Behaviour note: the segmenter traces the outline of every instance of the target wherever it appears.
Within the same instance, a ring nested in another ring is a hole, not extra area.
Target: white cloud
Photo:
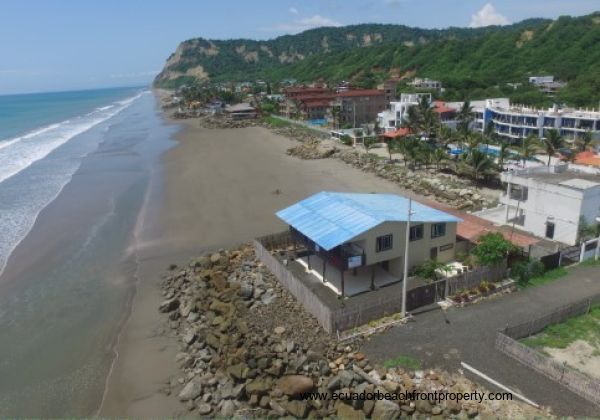
[[[493,5],[490,3],[488,3],[483,6],[481,10],[472,15],[471,20],[470,27],[481,27],[493,25],[506,25],[511,23],[508,18],[497,12]]]
[[[311,16],[313,17],[300,18],[288,23],[282,23],[266,29],[269,30],[292,33],[296,33],[319,27],[336,27],[343,26],[343,24],[330,18],[318,15]]]
[[[289,10],[290,13],[296,15],[300,14],[299,13],[298,9],[294,7],[290,7]]]
[[[385,3],[389,5],[398,5],[402,3],[406,2],[406,0],[384,0]]]

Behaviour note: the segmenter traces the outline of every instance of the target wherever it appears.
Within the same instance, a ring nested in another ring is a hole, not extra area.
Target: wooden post
[[[323,262],[323,282],[325,283],[327,281],[326,278],[326,260],[324,257]]]
[[[311,270],[310,254],[308,254],[307,257],[308,269]]]
[[[345,293],[345,286],[344,275],[344,271],[342,268],[341,273],[341,297],[343,300]]]
[[[375,264],[372,265],[371,276],[371,290],[375,290],[375,282],[374,284],[375,278]]]

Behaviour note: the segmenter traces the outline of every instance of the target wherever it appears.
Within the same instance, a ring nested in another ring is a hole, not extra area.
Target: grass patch
[[[567,275],[568,271],[563,267],[558,267],[560,268],[553,269],[546,272],[543,275],[531,278],[526,284],[519,286],[523,289],[528,287],[537,286],[554,281]]]
[[[530,347],[538,348],[547,347],[564,349],[577,340],[583,340],[589,343],[596,348],[600,348],[600,304],[591,308],[591,310],[586,314],[571,318],[561,323],[548,326],[540,333],[534,336],[519,340],[524,344]]]
[[[400,355],[394,358],[386,360],[382,365],[387,369],[397,367],[401,367],[413,370],[421,369],[421,362],[415,358],[410,356]]]
[[[277,118],[271,115],[267,115],[262,117],[262,121],[267,124],[268,124],[273,127],[277,128],[290,126],[291,124],[290,122]]]
[[[580,263],[580,266],[589,267],[600,266],[600,259],[598,260],[596,260],[593,258],[589,259],[584,261],[585,262]]]

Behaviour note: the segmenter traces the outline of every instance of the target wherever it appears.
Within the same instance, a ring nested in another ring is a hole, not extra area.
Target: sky
[[[224,39],[239,38],[267,39],[286,34],[296,33],[319,26],[338,26],[361,23],[389,23],[428,28],[443,28],[451,26],[470,27],[508,24],[532,17],[556,18],[561,15],[584,15],[600,9],[600,0],[254,0],[221,0],[217,1],[191,0],[0,0],[0,94],[81,89],[149,84],[162,67],[165,61],[181,41],[195,37]]]

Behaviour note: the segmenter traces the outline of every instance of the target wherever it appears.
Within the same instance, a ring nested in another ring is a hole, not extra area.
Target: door
[[[430,249],[430,259],[432,260],[436,260],[438,255],[438,248],[436,247],[434,247]]]
[[[546,225],[546,232],[545,236],[550,239],[553,239],[555,231],[555,224],[552,222],[547,222]]]

